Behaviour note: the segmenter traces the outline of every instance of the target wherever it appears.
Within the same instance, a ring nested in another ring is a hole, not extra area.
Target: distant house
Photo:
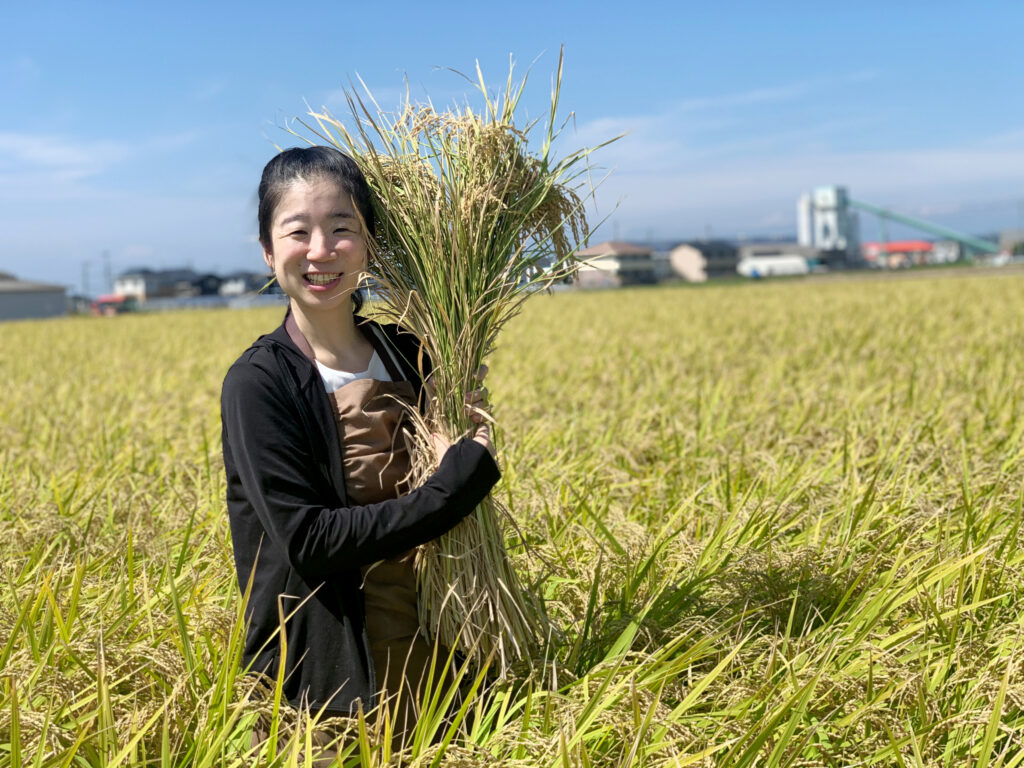
[[[205,278],[217,276],[199,275],[190,269],[156,270],[143,269],[125,271],[115,279],[114,294],[124,296],[133,296],[141,303],[153,298],[180,297],[203,295],[203,282]],[[217,288],[213,288],[213,293],[217,293]]]
[[[61,316],[68,313],[68,301],[64,286],[18,280],[15,276],[5,272],[0,272],[0,320],[12,320]]]
[[[198,275],[195,279],[191,281],[192,295],[205,296],[212,296],[219,295],[219,290],[223,282],[221,277],[211,273]]]
[[[999,235],[999,241],[1000,249],[1007,252],[1014,252],[1016,248],[1024,243],[1024,229],[1010,229],[1001,231]]]
[[[729,276],[735,276],[739,261],[738,250],[734,244],[724,241],[709,240],[684,242],[676,246],[670,251],[669,260],[674,274],[690,282],[702,282],[710,278]]]
[[[154,292],[156,287],[155,273],[147,269],[128,271],[117,276],[114,281],[113,291],[115,295],[124,296],[132,296],[141,301],[145,301],[146,297]]]
[[[270,278],[268,274],[239,271],[230,274],[224,277],[219,288],[220,295],[227,297],[239,296],[260,291],[266,284]]]
[[[942,240],[934,242],[930,263],[940,264],[951,263],[959,261],[962,257],[962,247],[959,242],[952,240]]]
[[[577,255],[582,262],[577,272],[577,283],[583,287],[612,287],[656,283],[655,265],[652,248],[619,241],[609,241],[579,251]]]

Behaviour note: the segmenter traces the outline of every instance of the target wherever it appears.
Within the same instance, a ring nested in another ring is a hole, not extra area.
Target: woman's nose
[[[331,257],[331,250],[326,233],[314,231],[311,235],[307,257],[308,259],[321,260],[326,259]]]

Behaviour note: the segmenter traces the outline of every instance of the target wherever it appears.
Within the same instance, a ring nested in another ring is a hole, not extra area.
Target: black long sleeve
[[[449,530],[479,504],[500,476],[496,464],[485,447],[468,438],[455,442],[446,454],[436,472],[422,486],[401,497],[369,505],[337,507],[331,505],[331,493],[318,479],[318,460],[300,412],[302,405],[289,400],[288,394],[267,370],[255,364],[239,362],[227,373],[222,394],[225,461],[233,466],[245,497],[275,548],[287,557],[289,564],[308,579],[322,579],[337,571],[362,566],[399,553],[430,540]]]

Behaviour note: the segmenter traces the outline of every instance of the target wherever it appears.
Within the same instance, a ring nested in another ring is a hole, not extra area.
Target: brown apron
[[[395,498],[409,491],[408,478],[411,466],[408,417],[405,404],[415,404],[413,385],[405,381],[389,382],[372,379],[357,379],[331,393],[341,444],[347,495],[350,503],[364,505]],[[431,647],[419,631],[414,549],[363,568],[366,626],[382,702],[388,700],[396,738],[410,731],[415,721],[417,705],[431,660]],[[446,656],[439,653],[438,664],[443,664]]]
[[[431,660],[431,647],[419,631],[416,579],[413,563],[415,550],[410,551],[362,568],[366,624],[381,702],[387,701],[393,729],[393,749],[399,749],[415,725],[418,704]],[[409,491],[407,478],[411,464],[407,441],[407,415],[403,403],[415,403],[414,387],[407,381],[389,382],[372,379],[356,379],[330,394],[340,439],[348,500],[352,504],[365,505],[397,497]],[[338,736],[334,728],[316,730],[312,735],[315,757],[312,763],[317,768],[335,765],[338,749],[326,746]],[[254,747],[269,738],[269,730],[262,722],[254,731],[252,741]],[[448,651],[439,650],[438,663],[443,665]],[[324,711],[324,716],[346,716],[341,712]]]

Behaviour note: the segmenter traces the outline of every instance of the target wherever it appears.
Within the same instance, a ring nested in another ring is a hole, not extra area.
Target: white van
[[[787,254],[767,255],[750,256],[742,259],[737,266],[737,272],[744,277],[755,278],[785,276],[807,275],[810,271],[807,259],[799,255]]]

